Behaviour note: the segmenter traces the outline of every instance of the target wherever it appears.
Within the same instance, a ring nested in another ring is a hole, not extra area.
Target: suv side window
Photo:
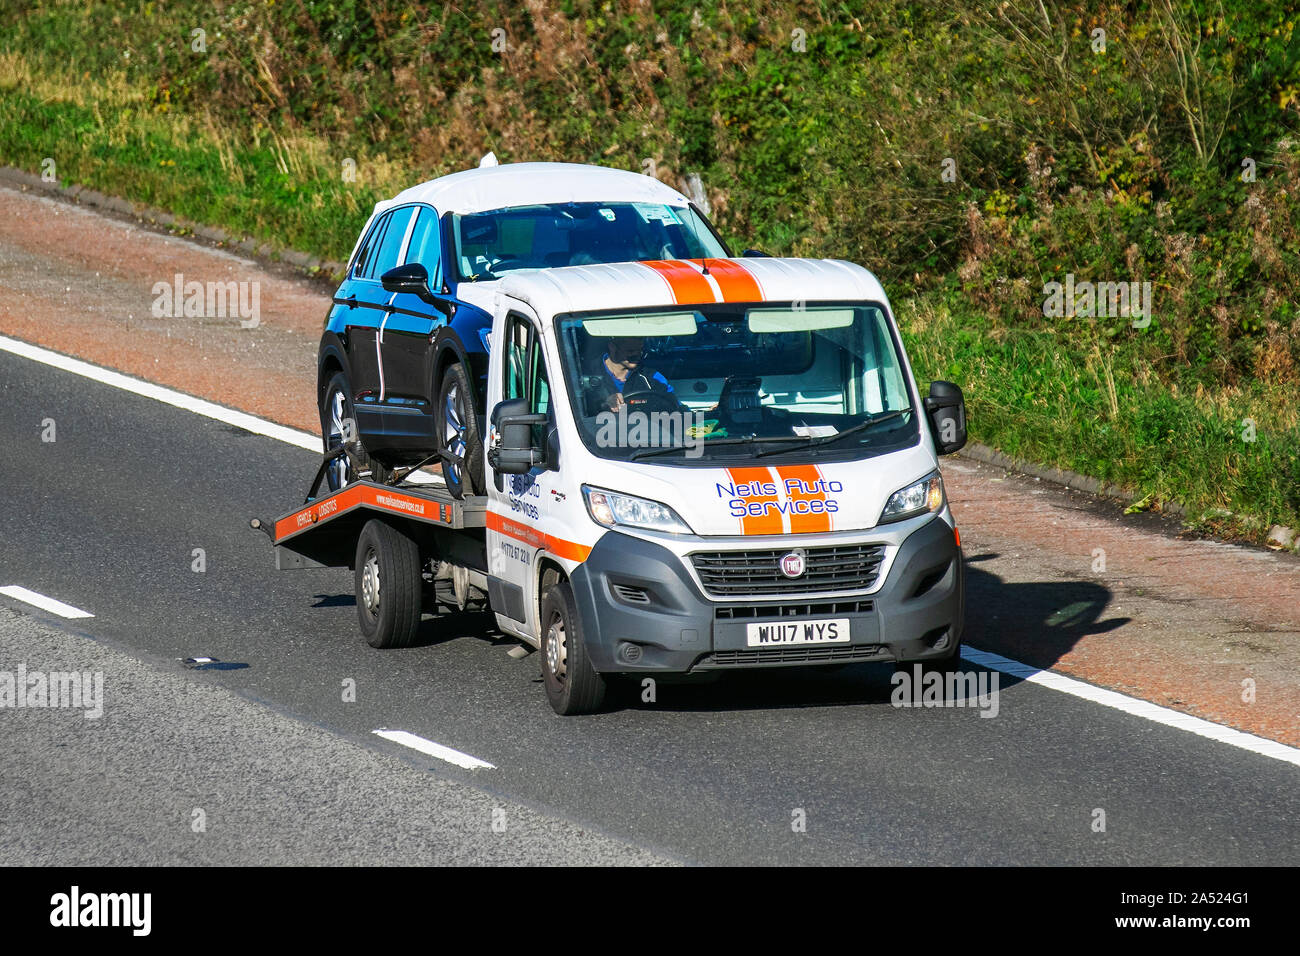
[[[429,287],[436,292],[442,285],[441,266],[440,233],[437,212],[429,207],[419,207],[418,217],[411,235],[404,263],[418,263],[424,265],[429,275]]]
[[[366,277],[377,279],[397,265],[398,259],[415,207],[406,206],[389,213],[387,227],[376,252],[366,269]]]
[[[371,230],[365,242],[359,251],[355,260],[352,273],[354,278],[366,278],[369,274],[366,266],[373,264],[374,254],[382,238],[390,214],[386,214],[379,219]]]

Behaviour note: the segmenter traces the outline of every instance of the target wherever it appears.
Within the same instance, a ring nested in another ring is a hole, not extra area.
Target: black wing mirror
[[[939,380],[931,382],[929,395],[924,401],[934,435],[937,452],[942,455],[954,453],[964,446],[967,440],[967,424],[963,393],[959,386],[949,382]]]
[[[382,288],[390,292],[415,294],[423,301],[431,305],[450,317],[454,309],[453,305],[444,299],[435,296],[429,285],[429,277],[426,267],[419,263],[408,263],[387,271],[381,277]]]
[[[546,464],[546,456],[542,450],[533,445],[533,425],[547,425],[548,416],[540,413],[529,413],[527,401],[523,399],[511,399],[499,403],[493,410],[491,418],[493,426],[499,437],[499,442],[486,450],[489,461],[495,471],[505,474],[526,474],[534,467]]]

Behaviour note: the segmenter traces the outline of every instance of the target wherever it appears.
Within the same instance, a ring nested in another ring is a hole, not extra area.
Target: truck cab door
[[[501,628],[536,643],[537,598],[534,592],[537,556],[545,547],[544,523],[548,507],[540,482],[545,470],[541,465],[522,475],[500,474],[487,464],[488,500],[487,537],[490,599]],[[539,337],[532,322],[513,310],[495,324],[502,329],[502,338],[493,343],[489,373],[489,410],[501,401],[523,398],[532,413],[548,413],[550,404],[549,379]]]

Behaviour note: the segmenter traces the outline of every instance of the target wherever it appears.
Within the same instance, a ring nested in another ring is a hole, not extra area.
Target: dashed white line
[[[1046,671],[985,651],[964,646],[962,656],[973,663],[1163,725],[1173,727],[1264,756],[1300,766],[1299,749],[1079,681],[1051,671]],[[44,348],[0,335],[0,349],[106,384],[314,452],[322,449],[319,437],[85,362]],[[402,731],[375,730],[374,734],[468,769],[496,767],[473,757]],[[22,588],[2,588],[0,592],[67,617],[89,617],[93,615]],[[435,476],[416,473],[409,478],[416,482],[438,482]],[[21,591],[37,600],[25,597],[13,591]]]
[[[0,587],[0,594],[29,604],[67,619],[74,619],[93,618],[93,614],[21,586],[12,585]]]
[[[372,731],[377,736],[466,769],[497,769],[494,765],[480,759],[405,731],[382,729]]]
[[[1300,749],[1218,724],[1146,701],[1134,698],[1050,671],[1046,671],[999,655],[964,646],[961,651],[963,659],[1017,678],[1160,724],[1182,730],[1267,757],[1300,766]]]

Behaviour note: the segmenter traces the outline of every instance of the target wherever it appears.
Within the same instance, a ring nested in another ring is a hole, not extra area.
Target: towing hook
[[[274,533],[270,524],[257,517],[252,517],[249,522],[250,528],[263,532],[274,542]]]

